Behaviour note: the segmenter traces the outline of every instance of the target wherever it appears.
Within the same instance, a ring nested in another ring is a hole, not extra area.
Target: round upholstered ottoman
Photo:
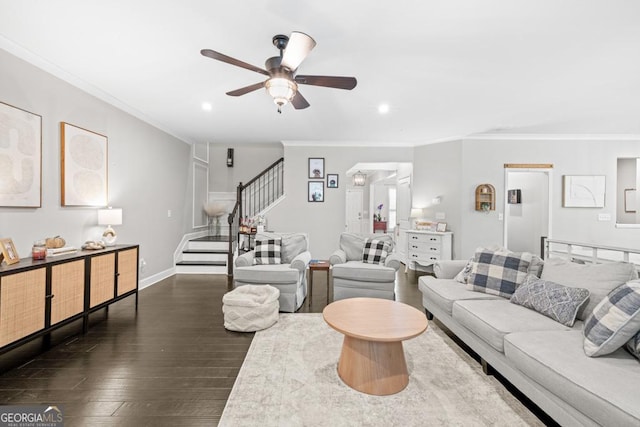
[[[273,286],[267,285],[242,285],[224,295],[223,299],[224,327],[229,330],[243,332],[252,332],[268,328],[277,322],[279,314],[279,290]]]

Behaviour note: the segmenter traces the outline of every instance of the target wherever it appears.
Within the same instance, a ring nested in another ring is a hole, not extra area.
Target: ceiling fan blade
[[[291,103],[295,109],[304,109],[310,106],[308,102],[302,95],[298,90],[295,95],[291,101]]]
[[[336,88],[350,90],[354,88],[357,84],[356,78],[352,77],[328,76],[299,75],[295,77],[295,81],[299,84],[302,84]]]
[[[239,60],[209,49],[202,49],[200,53],[204,56],[217,60],[233,65],[253,71],[269,76],[269,73],[265,70]]]
[[[264,82],[261,82],[251,85],[238,89],[225,93],[230,96],[240,96],[251,92],[259,89],[263,88],[265,83]]]
[[[316,45],[316,43],[314,39],[306,34],[301,32],[292,32],[282,58],[281,65],[292,71],[295,71],[310,52]]]

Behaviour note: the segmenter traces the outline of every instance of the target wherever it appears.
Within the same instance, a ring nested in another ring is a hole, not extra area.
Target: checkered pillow
[[[363,255],[362,260],[364,263],[383,264],[385,261],[391,249],[389,243],[381,240],[373,239],[367,239],[364,246],[363,251]]]
[[[467,282],[467,289],[474,291],[500,296],[506,298],[510,298],[520,284],[522,284],[526,276],[533,257],[532,253],[515,253],[503,248],[496,250],[491,250],[479,248],[474,255],[471,273]]]
[[[270,239],[264,240],[256,241],[254,253],[254,264],[262,265],[271,264],[281,264],[281,239]]]
[[[635,280],[626,283],[616,288],[594,308],[593,312],[585,321],[583,332],[585,338],[583,347],[586,355],[593,357],[609,354],[617,350],[640,331],[640,280]]]

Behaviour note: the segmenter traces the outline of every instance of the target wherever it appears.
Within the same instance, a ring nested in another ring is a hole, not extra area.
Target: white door
[[[541,249],[541,237],[550,237],[550,197],[550,171],[545,169],[506,169],[505,182],[504,243],[507,248],[516,252],[528,252],[540,255]],[[519,190],[519,197],[514,197],[509,201],[508,190]]]
[[[398,180],[397,186],[396,197],[396,253],[406,265],[407,259],[407,244],[406,231],[411,228],[410,218],[411,204],[411,192],[410,177],[405,177]]]
[[[346,194],[346,220],[345,229],[347,232],[358,233],[362,233],[363,217],[363,191],[356,189],[347,189]]]

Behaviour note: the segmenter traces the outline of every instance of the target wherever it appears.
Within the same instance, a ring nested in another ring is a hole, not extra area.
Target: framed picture
[[[439,232],[446,232],[447,223],[443,222],[438,222],[436,226],[436,231]]]
[[[0,239],[1,252],[1,256],[0,263],[4,259],[5,263],[9,265],[19,262],[19,257],[13,242],[11,239],[6,238],[4,239]]]
[[[338,174],[327,174],[327,188],[338,188],[339,184],[338,178]]]
[[[636,202],[636,189],[625,189],[624,192],[624,211],[627,213],[635,213],[637,209]]]
[[[324,164],[324,158],[308,158],[309,165],[308,174],[308,178],[315,179],[324,179],[325,175]]]
[[[308,181],[308,202],[324,202],[324,181]]]
[[[0,102],[0,129],[2,133],[0,137],[0,159],[2,159],[2,173],[0,173],[0,207],[28,207],[37,208],[41,207],[41,189],[42,139],[42,117],[38,115],[4,103]]]
[[[519,189],[514,189],[512,190],[508,190],[508,204],[520,204],[521,202],[521,190]]]
[[[107,137],[99,134],[61,121],[61,206],[106,206],[108,202],[108,164]]]
[[[605,175],[563,175],[563,207],[605,207]]]

